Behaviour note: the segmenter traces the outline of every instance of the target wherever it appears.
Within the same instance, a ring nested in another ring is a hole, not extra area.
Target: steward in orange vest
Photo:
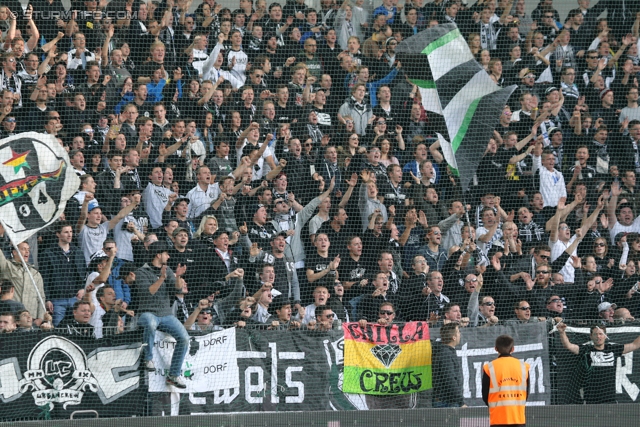
[[[483,369],[482,388],[483,399],[489,408],[490,425],[494,427],[507,426],[526,426],[525,408],[529,387],[529,365],[510,355],[514,350],[514,339],[507,335],[501,335],[496,339],[495,348],[499,354],[498,358],[484,365]]]

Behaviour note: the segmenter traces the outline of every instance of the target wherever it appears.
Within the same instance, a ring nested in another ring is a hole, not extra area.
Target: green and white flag
[[[463,190],[467,190],[494,129],[498,122],[503,109],[516,86],[501,88],[490,78],[488,74],[474,58],[466,42],[455,24],[446,24],[430,28],[401,42],[395,50],[399,60],[404,64],[411,64],[411,67],[403,67],[409,78],[420,90],[423,106],[426,110],[443,116],[446,124],[449,140],[440,134],[438,136],[446,161],[455,174],[459,176]]]

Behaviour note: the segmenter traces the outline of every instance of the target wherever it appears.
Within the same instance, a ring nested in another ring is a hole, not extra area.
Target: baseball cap
[[[265,207],[266,209],[266,206],[262,204],[253,204],[255,205],[251,205],[249,211],[252,215],[256,213],[260,208]]]
[[[610,89],[606,88],[600,92],[600,98],[602,99],[610,92],[614,92]]]
[[[93,261],[103,259],[108,259],[109,257],[103,250],[99,250],[92,255],[91,254],[90,261]]]
[[[558,88],[554,86],[550,86],[552,87],[548,87],[545,92],[545,95],[548,95],[554,91],[558,91]]]
[[[189,231],[186,228],[182,227],[178,227],[173,231],[172,236],[175,237],[181,232],[184,232],[188,234],[186,235],[189,235]]]
[[[549,137],[550,137],[557,132],[561,132],[562,131],[558,128],[556,127],[552,127],[547,130],[547,133]]]
[[[279,232],[273,236],[272,240],[275,240],[276,238],[281,236],[285,238],[285,240],[288,236],[286,231],[281,231]]]
[[[244,148],[243,146],[242,153],[242,157],[250,156],[251,153],[260,149],[260,148],[258,145],[246,144]]]
[[[100,208],[101,209],[100,205],[96,202],[95,201],[91,201],[88,206],[88,208],[87,212],[89,213],[96,208]]]
[[[598,305],[598,311],[600,312],[605,311],[611,308],[616,309],[617,305],[614,303],[607,302],[603,302]]]

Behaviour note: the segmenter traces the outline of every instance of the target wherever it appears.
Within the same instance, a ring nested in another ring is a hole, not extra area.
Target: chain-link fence
[[[75,411],[96,411],[101,417],[266,411],[306,411],[483,406],[492,398],[491,371],[499,336],[507,333],[515,339],[514,356],[528,365],[528,406],[636,402],[640,391],[633,366],[640,332],[633,319],[639,316],[640,208],[635,175],[640,172],[638,85],[638,2],[573,0],[385,1],[315,0],[217,2],[114,0],[74,2],[0,0],[0,240],[1,420],[64,419]]]

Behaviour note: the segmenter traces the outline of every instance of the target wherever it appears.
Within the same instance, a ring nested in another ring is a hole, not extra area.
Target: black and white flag
[[[72,167],[67,153],[53,136],[34,132],[27,132],[0,140],[0,218],[11,240],[16,244],[22,242],[41,229],[55,222],[64,210],[68,199],[77,191],[80,182]]]

